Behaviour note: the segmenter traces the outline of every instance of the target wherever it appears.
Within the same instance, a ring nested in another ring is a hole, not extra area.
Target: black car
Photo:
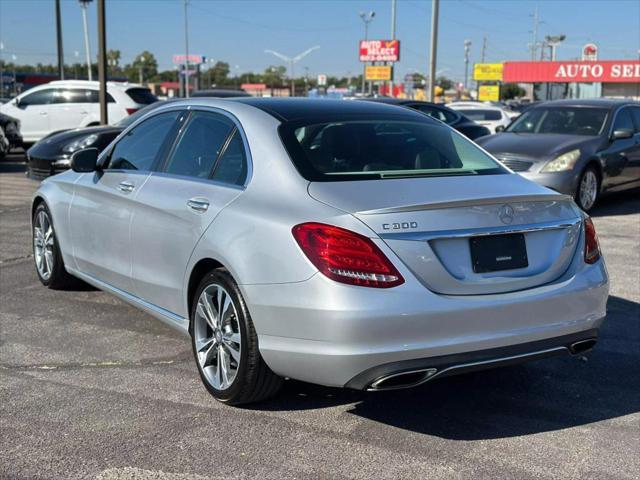
[[[63,171],[69,169],[71,156],[76,151],[89,147],[93,147],[101,151],[109,145],[126,127],[151,110],[167,102],[154,102],[126,117],[114,125],[87,127],[54,132],[48,135],[27,150],[27,168],[26,173],[30,178],[41,180],[47,177]]]
[[[400,99],[388,97],[362,99],[365,101],[372,101],[402,106],[417,110],[441,121],[449,125],[470,139],[473,140],[483,136],[490,135],[490,130],[483,126],[477,124],[462,114],[442,105],[426,102],[404,99]]]
[[[4,158],[8,154],[11,149],[18,147],[22,145],[22,137],[20,133],[20,121],[17,119],[5,114],[0,113],[0,160]]]
[[[513,170],[532,180],[562,193],[572,195],[583,210],[588,211],[595,205],[600,195],[604,193],[640,187],[640,103],[631,101],[607,99],[567,100],[547,102],[531,107],[509,125],[504,132],[480,139],[478,143]]]

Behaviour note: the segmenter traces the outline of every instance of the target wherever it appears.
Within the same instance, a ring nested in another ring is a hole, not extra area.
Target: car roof
[[[626,99],[602,98],[596,99],[572,99],[548,101],[534,105],[530,108],[536,108],[550,106],[588,106],[608,108],[614,108],[625,105],[640,105],[640,103],[632,100]]]
[[[481,103],[473,103],[457,102],[452,103],[445,106],[454,110],[460,109],[473,110],[485,110],[502,111],[503,109],[499,107],[493,105]]]
[[[249,105],[264,111],[282,121],[292,121],[312,117],[324,116],[361,115],[390,115],[406,117],[408,119],[425,119],[424,114],[405,108],[399,108],[379,102],[363,101],[349,101],[334,99],[283,98],[268,98],[253,97],[231,99],[227,101]]]
[[[101,83],[97,81],[79,80],[54,80],[46,84],[38,85],[38,87],[45,87],[49,86],[62,87],[69,87],[84,88],[99,89]],[[108,81],[107,86],[111,88],[117,88],[125,90],[132,88],[141,88],[148,89],[144,85],[133,83]]]

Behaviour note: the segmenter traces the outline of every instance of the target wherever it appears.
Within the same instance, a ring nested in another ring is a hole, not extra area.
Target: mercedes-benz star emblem
[[[503,224],[511,224],[514,218],[514,209],[511,205],[507,204],[505,204],[499,209],[498,214],[498,215]]]

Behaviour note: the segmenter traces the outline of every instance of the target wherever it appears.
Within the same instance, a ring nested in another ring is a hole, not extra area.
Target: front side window
[[[91,90],[81,89],[58,89],[54,95],[54,99],[53,103],[59,104],[64,103],[91,103]]]
[[[234,128],[234,124],[224,116],[209,112],[194,112],[189,120],[165,169],[166,173],[199,178],[209,178],[230,134]]]
[[[150,171],[158,160],[164,146],[170,142],[171,133],[176,122],[182,112],[174,111],[156,115],[144,121],[128,132],[124,137],[120,139],[111,152],[108,169],[116,169]]]
[[[23,107],[35,105],[43,105],[53,103],[54,93],[54,89],[46,89],[42,90],[28,94],[20,99],[20,106]]]
[[[583,107],[538,107],[526,111],[511,124],[506,131],[516,133],[557,134],[596,136],[602,132],[607,118],[608,110],[603,108]]]
[[[366,120],[349,120],[345,121],[308,124],[294,123],[280,126],[280,134],[293,162],[301,174],[309,181],[340,181],[430,176],[494,174],[507,173],[505,169],[470,141],[447,126],[430,121]]]

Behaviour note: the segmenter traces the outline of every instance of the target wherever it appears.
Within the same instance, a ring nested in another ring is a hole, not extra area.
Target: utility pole
[[[188,20],[187,9],[189,0],[184,0],[184,19],[185,41],[185,68],[184,72],[185,78],[184,80],[185,92],[184,96],[188,99],[190,95],[189,90],[190,79],[189,81],[189,54],[188,31]]]
[[[60,0],[56,0],[55,3],[56,25],[57,49],[58,69],[59,79],[62,80],[64,79],[64,56],[63,52],[62,31],[61,17],[60,4]]]
[[[396,0],[391,0],[391,39],[394,40],[396,39]],[[394,95],[394,64],[395,63],[391,62],[391,76],[389,84],[390,86],[390,96],[393,97]]]
[[[533,15],[533,27],[532,34],[533,36],[531,46],[531,61],[535,61],[536,57],[538,42],[538,29],[539,21],[538,10],[538,6],[536,6]]]
[[[4,48],[4,44],[0,41],[0,97],[4,97],[4,92],[3,61],[2,56]]]
[[[464,43],[464,59],[465,67],[464,86],[464,90],[468,90],[467,84],[468,80],[468,68],[470,51],[470,47],[472,43],[470,40],[465,40]]]
[[[368,26],[373,20],[375,16],[375,12],[371,11],[367,13],[362,11],[358,13],[360,17],[364,23],[365,32],[365,36],[364,40],[367,41],[368,39]],[[363,68],[362,89],[362,93],[365,94],[366,70],[367,62],[363,62],[364,67]],[[370,86],[371,88],[371,83]]]
[[[487,37],[486,35],[483,37],[483,41],[481,55],[481,63],[485,63],[486,52],[487,48]]]
[[[106,29],[105,0],[98,0],[98,13],[97,17],[98,23],[98,67],[100,112],[101,124],[105,125],[108,124],[107,95],[107,90],[106,86],[107,78],[106,38]]]
[[[92,80],[92,76],[91,59],[89,38],[87,18],[87,14],[88,4],[93,0],[79,0],[82,10],[84,33],[85,50],[87,67],[88,73],[88,80],[91,81]]]
[[[431,36],[430,45],[430,62],[429,67],[428,90],[427,101],[433,102],[435,98],[435,82],[437,58],[438,23],[439,9],[439,0],[432,0]]]

